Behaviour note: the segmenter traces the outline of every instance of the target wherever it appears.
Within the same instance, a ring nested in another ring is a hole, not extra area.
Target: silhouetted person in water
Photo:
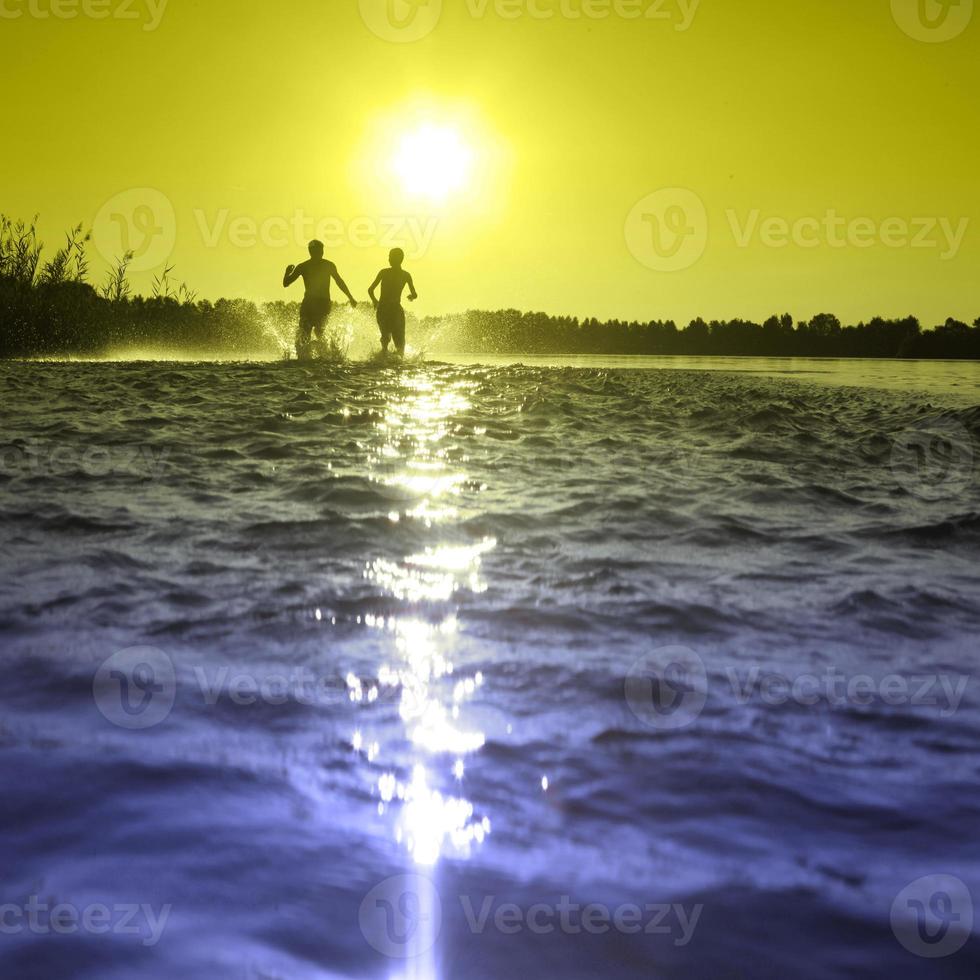
[[[297,266],[288,265],[283,280],[283,286],[288,287],[302,275],[305,286],[305,294],[300,313],[300,321],[296,341],[297,358],[303,359],[309,356],[311,331],[315,332],[317,342],[322,341],[324,329],[332,308],[330,292],[331,280],[335,280],[338,286],[347,296],[353,309],[357,307],[357,303],[340,275],[334,263],[323,258],[324,246],[322,242],[315,240],[309,243],[310,259]]]
[[[387,352],[392,339],[399,354],[404,355],[405,349],[405,312],[401,304],[401,299],[404,288],[409,287],[408,299],[413,302],[417,296],[412,276],[402,268],[404,253],[402,249],[396,248],[389,253],[390,267],[380,271],[369,290],[369,294],[377,312],[377,320],[380,330],[383,350]],[[378,300],[375,295],[375,290],[380,284],[382,297]]]

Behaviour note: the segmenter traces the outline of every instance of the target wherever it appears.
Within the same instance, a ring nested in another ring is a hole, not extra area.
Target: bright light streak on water
[[[409,776],[388,768],[376,780],[377,811],[389,819],[393,841],[417,868],[434,877],[442,858],[465,859],[490,833],[491,823],[461,791],[465,769],[464,757],[479,751],[487,741],[485,732],[467,723],[465,707],[484,683],[484,674],[458,675],[451,657],[459,642],[456,616],[443,608],[461,589],[480,594],[487,588],[480,574],[482,557],[497,546],[494,537],[461,543],[451,522],[459,513],[451,502],[467,482],[467,474],[451,462],[449,448],[453,433],[452,416],[471,407],[459,386],[442,386],[422,376],[408,381],[405,396],[391,401],[377,429],[383,445],[369,453],[380,482],[405,494],[402,509],[387,515],[391,522],[414,521],[430,536],[421,549],[406,556],[379,555],[368,561],[363,575],[404,606],[405,614],[366,618],[365,623],[390,635],[394,657],[378,671],[377,683],[382,691],[398,692],[398,713],[414,757]],[[401,976],[433,979],[438,976],[436,948],[433,918],[418,910],[418,950]],[[370,744],[358,729],[352,740],[353,748],[384,765],[386,747]],[[347,679],[353,700],[364,702],[366,682],[356,677]]]

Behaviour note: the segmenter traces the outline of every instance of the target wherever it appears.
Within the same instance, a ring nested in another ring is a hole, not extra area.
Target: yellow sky
[[[390,244],[404,245],[421,295],[418,314],[508,306],[583,316],[678,319],[836,312],[844,319],[914,313],[930,325],[948,316],[980,317],[980,183],[977,179],[980,18],[969,0],[946,11],[937,0],[700,0],[432,0],[416,9],[403,0],[237,0],[0,0],[0,71],[5,97],[0,209],[18,218],[41,211],[43,235],[51,244],[75,221],[95,222],[99,249],[112,253],[126,234],[140,255],[134,281],[143,289],[166,260],[203,297],[285,298],[280,276],[320,226],[342,274],[362,299]],[[412,190],[394,165],[403,140],[428,131],[456,140],[471,156],[464,185],[440,200]],[[100,278],[106,265],[95,249],[92,270]]]

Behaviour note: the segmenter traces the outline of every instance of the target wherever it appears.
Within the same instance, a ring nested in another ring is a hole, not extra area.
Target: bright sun
[[[451,194],[465,188],[469,182],[473,161],[473,152],[455,129],[431,124],[426,124],[403,137],[398,147],[394,161],[394,169],[407,192],[440,201],[444,200]]]

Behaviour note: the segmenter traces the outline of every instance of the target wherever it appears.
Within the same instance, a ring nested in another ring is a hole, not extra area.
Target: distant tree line
[[[789,314],[771,317],[761,324],[739,319],[707,322],[699,318],[680,329],[674,321],[604,321],[506,310],[488,313],[473,310],[453,319],[449,330],[443,317],[422,319],[423,334],[432,336],[432,348],[471,353],[794,356],[904,358],[980,358],[980,317],[971,325],[951,319],[933,329],[925,330],[914,316],[895,320],[877,317],[868,322],[845,326],[833,314],[820,314],[808,321],[795,322]]]
[[[290,349],[300,305],[278,301],[259,305],[243,300],[198,301],[189,287],[172,279],[173,268],[165,268],[154,280],[151,297],[134,296],[127,277],[132,254],[122,255],[98,288],[89,283],[86,247],[89,239],[80,225],[71,230],[53,257],[45,262],[34,222],[14,222],[0,215],[0,357],[98,356],[121,350],[174,351],[204,357],[279,357]],[[698,318],[682,329],[672,321],[601,321],[506,310],[410,320],[409,342],[430,352],[485,354],[644,354],[941,358],[980,358],[980,317],[971,325],[951,319],[926,331],[915,318],[881,319],[844,327],[832,314],[821,314],[808,321],[794,322],[790,315],[774,316],[760,324],[742,320],[706,322]]]

